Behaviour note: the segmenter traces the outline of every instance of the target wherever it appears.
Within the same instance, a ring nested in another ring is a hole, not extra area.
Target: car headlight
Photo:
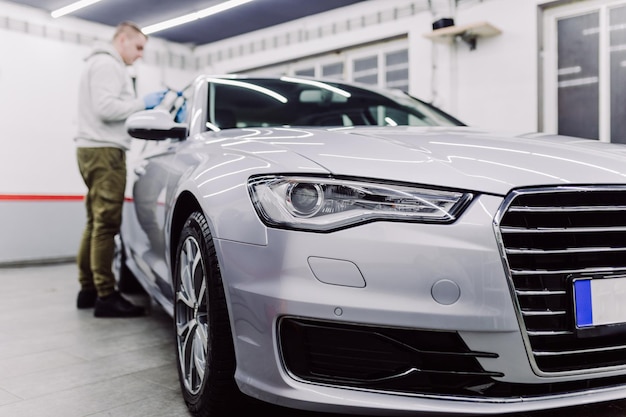
[[[291,176],[273,175],[269,176],[250,177],[248,187],[255,208],[264,223],[270,226],[294,229],[327,232],[367,222],[380,220],[433,223],[453,223],[473,197],[471,193],[422,187],[323,177]]]

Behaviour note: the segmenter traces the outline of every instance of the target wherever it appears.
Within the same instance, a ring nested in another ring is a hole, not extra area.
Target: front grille
[[[604,278],[626,275],[626,187],[587,187],[565,186],[553,188],[517,191],[508,197],[504,213],[498,222],[505,255],[522,319],[536,367],[543,372],[563,372],[626,365],[626,331],[599,331],[590,336],[576,329],[574,313],[573,280],[577,278]]]

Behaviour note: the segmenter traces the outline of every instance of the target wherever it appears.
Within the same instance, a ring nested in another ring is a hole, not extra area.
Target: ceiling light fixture
[[[254,0],[230,0],[214,6],[209,7],[205,9],[158,23],[144,27],[142,30],[145,34],[150,34],[177,26],[197,20],[244,4]]]
[[[99,2],[102,0],[81,0],[76,2],[58,9],[51,12],[51,17],[56,18],[72,13],[83,8]]]

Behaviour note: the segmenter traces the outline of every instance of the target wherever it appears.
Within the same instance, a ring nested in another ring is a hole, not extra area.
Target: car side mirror
[[[177,139],[182,140],[186,137],[188,127],[186,123],[176,123],[173,119],[172,115],[167,111],[163,109],[152,109],[138,112],[132,115],[126,120],[125,127],[130,136],[141,139],[156,140]]]

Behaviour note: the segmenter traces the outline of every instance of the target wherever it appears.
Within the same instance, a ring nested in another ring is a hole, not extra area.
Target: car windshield
[[[216,78],[208,79],[209,87],[207,121],[207,128],[211,130],[250,127],[295,126],[398,126],[458,126],[463,124],[454,118],[426,103],[418,100],[400,91],[382,91],[341,83],[286,77],[278,79],[264,79],[260,78],[240,79]]]

